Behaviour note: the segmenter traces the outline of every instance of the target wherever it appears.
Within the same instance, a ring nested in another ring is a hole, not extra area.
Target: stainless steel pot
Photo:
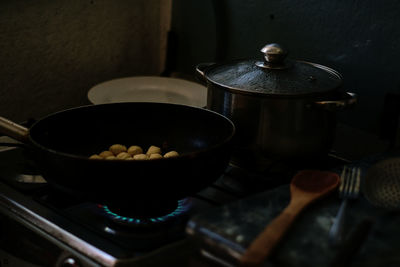
[[[197,75],[208,85],[207,108],[217,112],[231,119],[235,124],[237,132],[234,141],[235,147],[232,161],[239,166],[258,166],[273,160],[305,160],[327,155],[334,141],[336,122],[336,111],[353,106],[356,102],[356,94],[348,92],[341,92],[342,78],[338,72],[328,67],[313,63],[286,59],[287,52],[279,44],[270,44],[260,49],[264,55],[264,60],[245,60],[229,62],[224,64],[213,64],[207,63],[199,64],[196,68]]]

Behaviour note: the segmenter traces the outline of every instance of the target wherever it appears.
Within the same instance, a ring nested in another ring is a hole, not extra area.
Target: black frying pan
[[[0,117],[0,132],[28,144],[45,179],[52,185],[69,194],[83,196],[100,202],[142,199],[179,199],[197,192],[212,183],[223,173],[229,162],[231,151],[231,140],[235,131],[233,123],[225,117],[212,111],[183,105],[156,103],[112,103],[74,108],[53,114],[35,123],[29,130]],[[110,145],[117,143],[127,145],[139,145],[145,149],[151,145],[162,146],[167,150],[175,150],[180,153],[180,157],[138,161],[124,161],[90,160],[89,156],[108,149]]]

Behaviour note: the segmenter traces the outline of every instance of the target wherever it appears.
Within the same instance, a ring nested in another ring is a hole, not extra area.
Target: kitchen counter
[[[284,185],[273,190],[252,196],[197,216],[190,221],[188,230],[196,244],[209,254],[234,264],[251,242],[263,229],[275,217],[286,207],[290,200],[289,185]],[[270,260],[278,266],[296,267],[311,266],[332,266],[341,252],[341,247],[331,247],[328,242],[328,233],[339,208],[341,201],[335,193],[308,207],[297,219],[294,224],[275,251]],[[352,262],[348,261],[349,266],[371,267],[386,266],[400,266],[400,227],[400,212],[388,211],[373,206],[361,195],[360,198],[350,202],[346,213],[345,229],[347,237],[354,230],[356,225],[362,222],[371,222],[369,231],[359,249],[353,256]],[[369,165],[386,156],[378,155],[356,163],[363,169],[364,176]],[[346,266],[342,263],[336,266]]]

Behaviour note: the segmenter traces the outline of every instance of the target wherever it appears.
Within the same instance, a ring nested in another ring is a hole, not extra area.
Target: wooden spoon
[[[274,219],[252,243],[240,259],[240,266],[259,266],[263,264],[274,248],[282,238],[299,213],[309,204],[332,191],[338,186],[340,178],[336,173],[324,171],[304,170],[296,174],[292,180],[290,185],[291,199],[289,205],[283,210],[279,216]]]

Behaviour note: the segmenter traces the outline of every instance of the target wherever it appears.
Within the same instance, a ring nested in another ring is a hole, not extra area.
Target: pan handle
[[[29,136],[29,132],[28,128],[25,127],[9,120],[3,117],[0,117],[0,133],[8,136],[14,139],[22,142],[25,143],[28,141]]]

